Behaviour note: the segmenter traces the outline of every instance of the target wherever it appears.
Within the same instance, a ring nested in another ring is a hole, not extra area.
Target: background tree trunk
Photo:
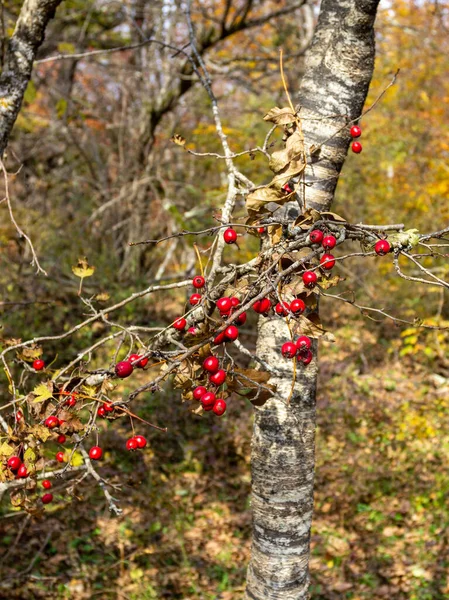
[[[276,370],[282,362],[283,377],[272,377],[271,382],[277,386],[277,395],[261,408],[256,409],[252,447],[252,490],[253,534],[252,555],[247,577],[246,599],[255,600],[301,600],[309,597],[309,577],[310,533],[313,510],[315,411],[316,382],[318,369],[316,343],[313,362],[305,367],[299,364],[293,391],[292,361],[282,360],[280,350],[282,343],[291,338],[286,324],[280,319],[260,318],[257,355]],[[299,114],[302,118],[306,149],[313,145],[322,145],[321,151],[311,159],[306,171],[304,195],[306,206],[322,211],[330,208],[340,172],[346,156],[350,140],[348,122],[360,117],[372,76],[375,52],[374,24],[378,0],[323,0],[313,43],[308,55],[305,74],[299,92]],[[286,207],[288,215],[294,218],[299,210],[295,201]]]
[[[0,76],[0,157],[4,152],[13,126],[15,122],[21,106],[24,94],[31,76],[33,64],[38,50],[44,39],[45,30],[50,19],[54,16],[56,9],[62,0],[26,0],[23,4],[12,36],[7,49],[5,65]]]

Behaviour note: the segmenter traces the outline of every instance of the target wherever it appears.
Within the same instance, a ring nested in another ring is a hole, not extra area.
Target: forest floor
[[[55,502],[47,507],[43,518],[35,519],[13,512],[5,498],[0,519],[0,599],[27,599],[210,600],[238,600],[243,594],[246,566],[250,551],[250,462],[251,406],[235,399],[223,419],[191,416],[179,402],[177,392],[169,392],[141,402],[136,410],[143,418],[168,426],[168,434],[142,429],[151,442],[144,452],[130,453],[123,449],[129,428],[104,425],[103,444],[107,450],[101,474],[122,487],[114,493],[123,509],[122,517],[111,517],[100,489],[86,479],[69,498],[55,486]],[[353,320],[350,325],[336,327],[337,344],[324,343],[320,350],[321,371],[318,398],[317,468],[311,567],[313,600],[441,600],[449,598],[449,381],[445,365],[426,357],[425,347],[412,332],[408,338],[386,325],[380,333]]]

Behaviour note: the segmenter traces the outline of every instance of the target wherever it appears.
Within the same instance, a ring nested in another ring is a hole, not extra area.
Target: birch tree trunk
[[[277,386],[277,395],[256,412],[252,445],[252,494],[253,528],[252,555],[247,576],[246,600],[301,600],[309,598],[309,575],[310,535],[313,507],[316,384],[318,369],[316,343],[314,349],[314,360],[307,366],[299,365],[293,390],[292,361],[282,359],[279,348],[290,336],[285,323],[279,319],[260,318],[257,355],[277,370],[282,365],[286,376],[272,378],[271,382]],[[305,193],[306,206],[322,211],[330,208],[340,172],[345,160],[350,140],[348,121],[360,117],[372,76],[375,56],[374,23],[379,0],[323,0],[314,39],[307,58],[305,74],[299,90],[299,112],[302,122],[306,148],[323,144],[320,153],[312,158],[306,170]],[[287,213],[293,220],[298,211],[296,202],[286,207]]]

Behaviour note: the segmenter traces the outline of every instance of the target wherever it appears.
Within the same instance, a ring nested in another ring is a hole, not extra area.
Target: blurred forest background
[[[6,166],[12,174],[10,190],[17,221],[30,236],[48,277],[34,275],[29,250],[10,223],[5,205],[0,205],[0,335],[24,339],[64,331],[80,321],[85,310],[77,295],[79,282],[70,269],[84,255],[97,271],[83,286],[88,294],[102,293],[116,301],[156,280],[174,280],[195,274],[195,257],[189,237],[154,246],[129,247],[129,242],[212,226],[224,196],[226,181],[216,157],[195,158],[169,140],[177,132],[198,152],[220,152],[207,95],[198,85],[183,54],[143,41],[151,37],[182,47],[188,39],[182,3],[175,0],[113,2],[66,0],[51,22],[9,145]],[[449,598],[449,369],[447,333],[364,318],[354,307],[328,300],[322,304],[322,318],[337,340],[321,343],[315,514],[312,536],[312,598],[319,600],[440,600]],[[138,456],[125,451],[128,423],[103,424],[106,453],[101,472],[122,488],[114,492],[124,512],[120,518],[110,517],[101,490],[88,480],[70,491],[55,481],[55,501],[38,520],[12,508],[6,495],[0,507],[1,598],[79,598],[234,600],[242,596],[250,540],[249,466],[252,408],[239,399],[221,420],[194,417],[182,407],[178,392],[167,389],[136,401],[134,412],[169,429],[167,434],[144,430],[151,447]],[[424,232],[446,227],[449,219],[449,4],[435,0],[400,0],[381,6],[377,23],[377,62],[368,107],[401,69],[397,82],[362,122],[363,154],[348,157],[333,209],[353,222],[404,224]],[[231,147],[236,153],[262,144],[269,127],[261,118],[273,105],[286,105],[279,72],[279,48],[283,48],[289,87],[293,95],[301,78],[303,54],[312,25],[293,1],[255,2],[248,14],[238,13],[239,2],[200,1],[192,11],[201,50],[210,70]],[[444,291],[398,279],[389,260],[361,261],[339,266],[339,292],[352,289],[359,304],[381,308],[401,318],[449,325],[449,309]],[[156,326],[174,321],[186,300],[183,291],[128,304],[121,318],[128,323]],[[97,324],[70,340],[43,348],[47,361],[68,362],[77,349],[92,344],[105,325]],[[241,170],[260,183],[270,177],[263,157],[238,159]],[[254,255],[259,246],[256,236],[246,236],[238,248],[229,249],[230,262]],[[141,43],[138,49],[47,61],[57,54],[78,54]],[[8,34],[20,7],[20,2],[5,1],[4,25]],[[243,331],[248,346],[256,342],[254,315]],[[439,266],[439,277],[448,277],[449,264]],[[7,381],[0,379],[5,399]]]

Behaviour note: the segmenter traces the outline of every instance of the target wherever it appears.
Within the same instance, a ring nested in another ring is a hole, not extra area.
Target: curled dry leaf
[[[78,294],[81,295],[82,285],[84,278],[89,277],[93,275],[95,271],[95,266],[89,265],[86,257],[80,257],[76,266],[72,266],[72,271],[76,276],[80,278],[80,284]]]
[[[268,122],[272,122],[277,125],[287,125],[295,121],[297,117],[295,112],[294,114],[289,106],[283,108],[273,107],[262,119]]]
[[[170,139],[171,142],[175,143],[175,144],[183,147],[184,146],[186,142],[185,138],[178,134],[174,134]]]

